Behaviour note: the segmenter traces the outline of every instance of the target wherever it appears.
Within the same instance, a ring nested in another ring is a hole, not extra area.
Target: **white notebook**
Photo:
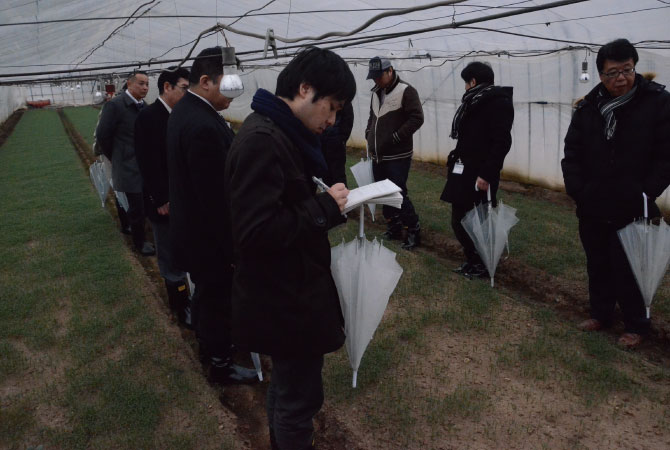
[[[388,179],[380,181],[356,188],[350,191],[347,200],[343,213],[347,213],[366,203],[379,204],[391,206],[400,209],[403,199],[400,188]]]

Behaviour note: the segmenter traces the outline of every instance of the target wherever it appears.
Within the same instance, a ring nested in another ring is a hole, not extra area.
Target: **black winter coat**
[[[337,113],[334,125],[326,129],[320,137],[322,151],[328,167],[329,178],[323,180],[329,185],[337,183],[344,183],[346,186],[346,172],[345,168],[346,162],[346,143],[350,137],[354,121],[354,113],[352,103],[347,103],[342,110]]]
[[[166,141],[167,125],[170,113],[158,98],[154,103],[142,109],[135,120],[135,129],[134,133],[135,145],[135,154],[143,182],[143,192],[148,200],[146,208],[147,216],[153,221],[167,221],[168,217],[159,215],[156,209],[169,201],[169,177],[167,163],[167,145]]]
[[[622,225],[643,216],[643,192],[647,194],[650,218],[661,214],[654,200],[670,185],[670,95],[661,84],[648,81],[638,74],[636,78],[637,92],[630,102],[614,110],[617,124],[613,138],[607,142],[604,132],[605,120],[597,107],[597,95],[602,83],[595,87],[578,106],[574,114],[565,139],[565,158],[561,161],[566,191],[577,202],[577,217],[618,222]]]
[[[185,271],[214,273],[222,268],[229,267],[232,255],[230,232],[225,219],[224,196],[224,182],[225,160],[234,134],[223,118],[209,105],[189,92],[175,106],[168,121],[167,141],[170,196],[170,237],[177,267]]]
[[[327,230],[343,221],[336,203],[328,193],[315,194],[315,186],[305,168],[300,151],[271,119],[256,112],[246,118],[234,141],[226,165],[226,201],[232,221],[232,234],[235,253],[235,269],[232,294],[232,334],[234,343],[247,350],[284,357],[316,356],[337,350],[344,344],[343,319],[337,292],[330,270],[330,247]]]
[[[486,199],[486,192],[475,191],[476,177],[481,177],[491,185],[492,198],[495,198],[505,157],[511,148],[511,130],[514,118],[514,111],[512,99],[513,87],[494,86],[494,88],[484,96],[465,113],[461,120],[456,148],[449,154],[447,162],[447,181],[440,199],[464,207],[469,207]],[[454,166],[459,158],[465,167],[462,174],[453,174]]]

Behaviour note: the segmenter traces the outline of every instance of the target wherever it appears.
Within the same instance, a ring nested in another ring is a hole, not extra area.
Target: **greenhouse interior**
[[[670,449],[670,144],[670,0],[453,0],[449,1],[159,0],[4,0],[0,8],[0,448],[17,449],[573,449]],[[153,188],[155,171],[134,152],[161,146],[163,200]],[[202,51],[214,48],[220,79],[201,71]],[[329,68],[293,65],[312,51],[331,59]],[[167,109],[158,141],[147,112]],[[225,119],[225,127],[192,104],[199,97]],[[240,79],[244,90],[225,96],[224,79]],[[326,151],[339,132],[336,163]],[[137,98],[138,81],[147,77],[149,90]],[[333,320],[337,346],[325,344]],[[315,87],[319,76],[343,85]],[[292,76],[302,77],[289,96],[285,93]],[[113,112],[125,100],[133,112]],[[457,183],[469,175],[466,197]],[[140,182],[137,189],[122,187],[131,178]],[[342,131],[349,107],[350,130]],[[341,180],[330,165],[341,164]]]

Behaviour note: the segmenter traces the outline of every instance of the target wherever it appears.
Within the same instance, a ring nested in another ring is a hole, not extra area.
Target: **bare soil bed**
[[[523,361],[512,359],[505,365],[505,351],[537,338],[547,327],[536,315],[537,306],[555,311],[559,318],[572,322],[586,316],[588,292],[584,283],[562,280],[511,258],[501,264],[496,278],[503,297],[496,317],[492,318],[494,332],[483,333],[454,330],[447,326],[432,325],[422,330],[421,343],[403,364],[392,367],[393,388],[403,406],[402,420],[397,420],[396,404],[380,401],[379,387],[362,386],[353,400],[328,398],[316,418],[317,446],[320,450],[376,449],[606,448],[649,449],[670,448],[670,432],[667,425],[670,418],[670,378],[658,369],[668,366],[667,340],[670,335],[670,324],[655,322],[655,333],[640,350],[645,357],[635,366],[625,357],[611,363],[640,386],[640,394],[609,395],[591,403],[585,402],[583,393],[575,390],[575,381],[567,370],[564,379],[550,375],[556,367],[539,365],[540,374],[550,371],[549,376],[540,376],[527,368]],[[235,433],[249,449],[269,450],[264,407],[270,361],[265,357],[266,382],[253,386],[215,388],[226,411],[221,420],[232,420]],[[437,233],[426,233],[420,252],[435,258],[446,267],[454,266],[461,254],[458,243]],[[568,206],[569,200],[564,194],[503,182],[503,188]],[[167,300],[154,259],[143,258],[138,262],[155,285],[150,289]],[[83,141],[71,126],[68,131],[83,160],[90,163]],[[441,173],[442,168],[420,162],[415,169]],[[182,329],[181,334],[193,348],[196,344],[192,332]],[[389,420],[373,421],[370,417],[384,415],[385,408],[389,410]],[[391,303],[385,319],[402,311]],[[378,222],[366,224],[371,232],[382,231]],[[194,364],[190,355],[183,364]]]

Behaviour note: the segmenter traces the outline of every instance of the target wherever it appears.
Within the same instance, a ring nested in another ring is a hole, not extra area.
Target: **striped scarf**
[[[599,91],[598,98],[599,109],[606,122],[604,132],[606,140],[611,140],[615,133],[617,122],[614,112],[615,109],[626,104],[632,100],[637,88],[637,83],[628,93],[610,100],[607,99],[606,89],[603,88]]]
[[[458,139],[458,132],[462,119],[470,108],[472,107],[494,87],[492,84],[486,83],[479,84],[471,88],[465,92],[462,98],[462,102],[457,111],[452,122],[452,127],[450,137],[453,139]]]

